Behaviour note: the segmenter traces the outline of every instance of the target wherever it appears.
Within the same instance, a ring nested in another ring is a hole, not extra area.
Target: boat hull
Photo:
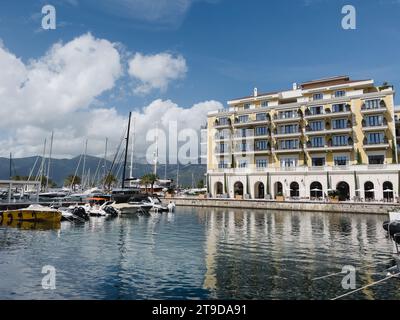
[[[11,223],[15,221],[38,222],[56,222],[56,223],[61,221],[62,216],[61,212],[55,211],[46,211],[30,210],[25,209],[21,210],[11,210],[0,213],[0,224],[7,223]]]

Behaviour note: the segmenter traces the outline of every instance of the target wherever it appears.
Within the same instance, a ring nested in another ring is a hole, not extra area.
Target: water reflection
[[[330,299],[345,292],[341,287],[341,277],[331,277],[318,281],[313,279],[326,275],[339,272],[344,265],[352,265],[358,268],[357,283],[358,288],[382,278],[382,273],[390,264],[390,245],[381,226],[386,217],[374,215],[354,215],[296,212],[284,212],[179,208],[176,213],[157,215],[135,219],[125,217],[109,220],[102,218],[91,219],[89,223],[83,224],[62,223],[61,228],[22,231],[16,228],[0,227],[0,298],[49,299],[202,299]],[[370,288],[349,298],[356,299],[399,299],[399,281],[392,281],[381,286]],[[45,264],[57,267],[57,290],[51,292],[40,290],[41,269]]]
[[[341,287],[342,276],[329,278],[322,281],[313,281],[314,278],[332,273],[340,272],[344,265],[356,266],[358,274],[357,281],[358,286],[369,284],[384,277],[386,268],[391,265],[390,244],[381,228],[385,216],[366,215],[321,214],[302,212],[259,212],[227,210],[203,210],[197,211],[198,216],[205,216],[206,226],[205,264],[207,269],[204,279],[204,287],[211,291],[213,297],[224,298],[311,299],[330,299],[345,292]],[[399,282],[392,282],[384,287],[369,288],[351,298],[370,299],[387,296],[398,297],[396,289],[388,294],[387,287],[399,288]]]
[[[61,223],[59,222],[41,222],[23,221],[19,221],[13,220],[15,221],[3,221],[0,225],[0,227],[17,228],[17,229],[26,230],[37,230],[41,231],[52,230],[57,230],[61,228]]]

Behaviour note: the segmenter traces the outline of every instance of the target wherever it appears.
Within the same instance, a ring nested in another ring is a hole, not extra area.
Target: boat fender
[[[10,212],[7,216],[9,221],[7,221],[11,224],[13,221],[13,216]]]
[[[3,221],[3,213],[0,213],[0,225],[2,225]]]

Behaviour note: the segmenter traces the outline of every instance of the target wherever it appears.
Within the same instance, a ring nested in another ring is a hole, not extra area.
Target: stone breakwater
[[[390,203],[371,203],[341,202],[337,203],[325,202],[297,201],[299,202],[291,201],[278,202],[276,201],[254,200],[213,199],[189,198],[171,198],[167,201],[173,201],[178,206],[203,207],[207,207],[237,209],[254,209],[271,210],[294,211],[322,212],[339,213],[368,214],[387,214],[390,212],[400,210],[400,204]]]

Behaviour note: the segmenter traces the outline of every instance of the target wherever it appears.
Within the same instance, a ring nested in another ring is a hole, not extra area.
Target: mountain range
[[[68,175],[74,175],[79,164],[77,176],[82,176],[83,162],[81,155],[71,159],[52,159],[51,162],[49,178],[59,187],[63,186],[65,180]],[[185,187],[196,187],[200,180],[205,181],[206,165],[179,165],[179,185]],[[28,176],[35,165],[32,176],[35,177],[39,173],[43,158],[39,156],[34,157],[18,158],[11,160],[11,176]],[[85,173],[90,172],[92,178],[99,166],[99,175],[104,176],[104,160],[100,158],[91,156],[86,156]],[[166,178],[176,180],[178,167],[177,165],[163,165],[159,165],[158,170],[158,176],[162,179]],[[152,165],[141,163],[134,163],[133,177],[139,178],[148,173],[152,173],[154,169]],[[7,180],[10,178],[10,159],[6,158],[0,158],[0,179]],[[119,168],[121,168],[121,164],[118,163],[114,165],[113,173],[115,176]],[[48,159],[45,159],[45,166],[44,174],[46,176]],[[107,169],[111,168],[112,162],[107,161]],[[122,178],[122,169],[120,169],[117,177]],[[129,166],[127,174],[129,177]]]

